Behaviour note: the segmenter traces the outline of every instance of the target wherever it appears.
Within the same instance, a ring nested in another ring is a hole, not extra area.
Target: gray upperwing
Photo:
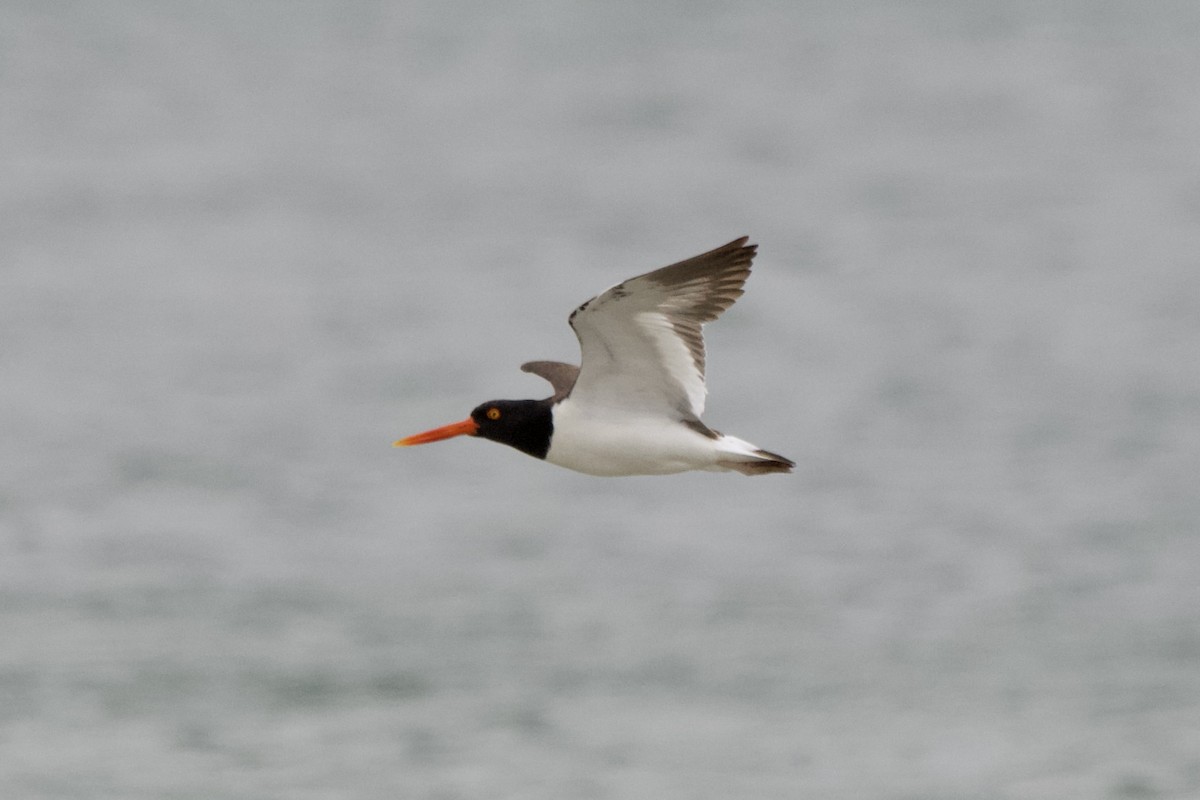
[[[567,397],[575,383],[579,372],[578,366],[556,361],[532,361],[521,365],[522,371],[538,375],[550,382],[554,390],[553,400],[557,402]]]

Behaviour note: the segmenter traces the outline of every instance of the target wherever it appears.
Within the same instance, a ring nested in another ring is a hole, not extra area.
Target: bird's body
[[[705,352],[700,326],[716,318],[741,295],[756,248],[743,237],[715,250],[623,282],[582,304],[571,314],[570,322],[581,344],[581,367],[555,362],[528,362],[522,368],[548,379],[556,393],[546,400],[494,401],[478,406],[467,420],[397,441],[398,446],[420,444],[463,434],[493,439],[570,470],[601,476],[667,474],[692,470],[738,471],[749,475],[791,471],[794,462],[739,439],[713,431],[700,420],[705,400]]]
[[[719,435],[715,438],[674,420],[652,416],[636,416],[624,413],[608,413],[574,402],[568,397],[554,408],[554,435],[545,458],[548,462],[580,472],[602,476],[668,474],[692,470],[722,470],[730,467],[721,463],[753,452],[754,448],[741,440]]]

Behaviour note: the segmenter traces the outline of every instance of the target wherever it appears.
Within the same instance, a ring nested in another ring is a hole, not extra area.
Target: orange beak
[[[468,419],[407,437],[394,442],[393,446],[400,447],[424,444],[462,435],[475,435],[478,429],[477,423],[472,419]]]

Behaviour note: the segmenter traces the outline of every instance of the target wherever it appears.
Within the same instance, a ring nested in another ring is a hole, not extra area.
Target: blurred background
[[[0,16],[0,796],[16,798],[1048,798],[1188,798],[1200,795],[1200,5],[1190,2],[756,2],[740,3],[222,2],[2,3]],[[746,235],[761,246],[746,296],[709,332],[709,424],[798,460],[797,474],[750,479],[730,473],[608,480],[569,473],[491,443],[463,439],[399,452],[392,439],[459,419],[484,399],[547,396],[550,387],[517,369],[524,360],[578,358],[567,313],[609,284]]]

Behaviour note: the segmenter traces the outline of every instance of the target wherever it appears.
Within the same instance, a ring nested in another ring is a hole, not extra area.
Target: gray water
[[[1200,4],[1063,2],[1038,3],[3,3],[0,17],[0,796],[7,798],[942,798],[1197,798],[1200,787]],[[465,440],[394,451],[393,438],[459,419],[486,398],[546,396],[549,386],[517,369],[525,359],[578,357],[566,314],[613,282],[748,234],[761,245],[747,294],[709,333],[709,424],[798,460],[797,474],[750,479],[728,473],[606,480],[568,473],[489,442]]]

